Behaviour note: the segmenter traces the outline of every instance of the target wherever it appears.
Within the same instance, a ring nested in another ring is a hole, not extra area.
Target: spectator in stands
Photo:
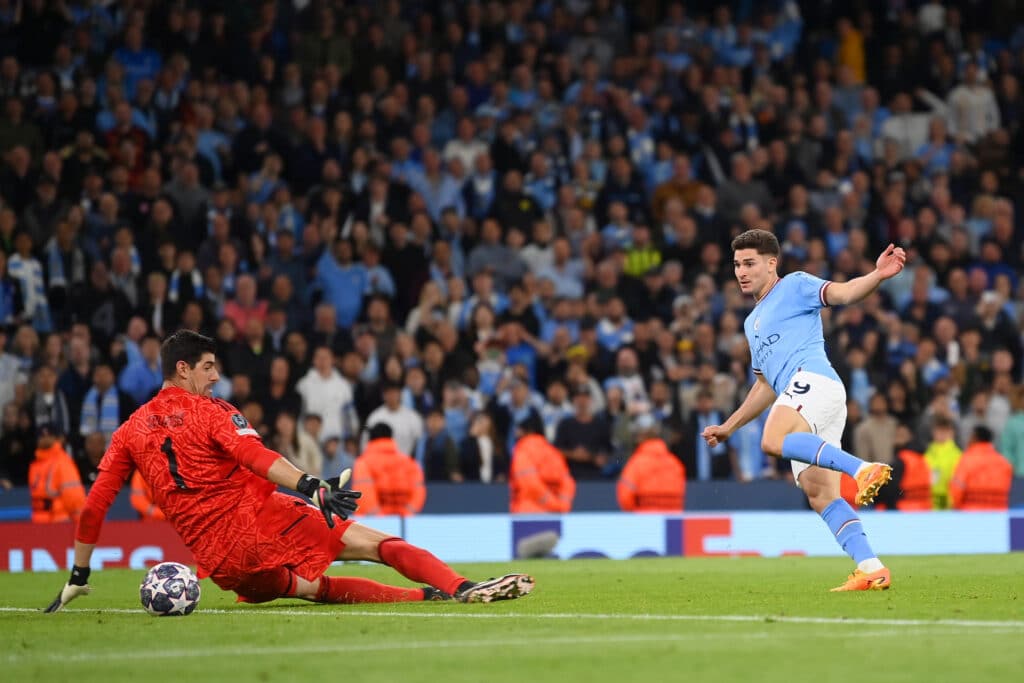
[[[538,400],[531,388],[527,379],[515,373],[515,369],[506,369],[496,388],[492,412],[495,416],[496,424],[499,433],[505,435],[505,450],[510,453],[515,447],[517,427],[526,421],[535,418],[543,422],[540,410],[543,406],[543,399]]]
[[[965,48],[960,11],[928,2],[922,12],[878,14],[870,27],[790,4],[750,26],[742,7],[700,8],[670,2],[662,18],[622,2],[582,15],[534,2],[496,14],[457,2],[442,45],[423,7],[390,5],[386,25],[372,24],[361,44],[355,19],[324,9],[260,14],[260,31],[236,45],[237,18],[212,7],[134,9],[126,22],[102,8],[84,14],[49,12],[45,32],[28,21],[6,25],[4,36],[25,54],[0,60],[0,151],[0,324],[28,324],[69,338],[69,367],[56,367],[69,409],[73,442],[94,363],[132,361],[120,347],[136,314],[159,339],[178,327],[210,329],[246,294],[244,280],[256,277],[256,298],[278,307],[263,332],[244,324],[225,338],[227,371],[239,373],[256,346],[287,355],[295,379],[306,374],[309,350],[326,345],[347,362],[346,378],[363,419],[375,408],[392,347],[402,368],[420,364],[434,399],[451,379],[490,399],[502,371],[518,362],[504,340],[458,339],[476,318],[518,322],[549,348],[520,343],[537,395],[582,362],[595,413],[611,398],[614,454],[631,454],[631,395],[617,382],[616,351],[635,353],[638,379],[651,394],[663,368],[681,415],[690,418],[699,390],[712,389],[717,410],[727,410],[752,379],[736,366],[745,348],[729,343],[750,307],[728,287],[728,237],[736,227],[775,226],[790,266],[842,281],[861,273],[874,243],[900,242],[917,256],[876,301],[825,322],[833,355],[857,377],[849,383],[866,409],[872,391],[888,396],[892,415],[928,436],[933,416],[989,395],[987,408],[966,418],[1014,438],[1013,419],[1004,430],[1008,400],[1020,380],[1018,252],[1014,234],[1021,68],[1011,51],[996,60],[999,13],[974,13]],[[0,400],[34,411],[19,361],[0,355]],[[248,371],[236,401],[259,401],[271,426],[286,393],[277,382],[273,398]],[[406,321],[428,279],[436,285],[408,343],[392,332],[389,317]],[[490,406],[504,443],[508,411]],[[387,297],[390,316],[383,316],[366,295]],[[756,462],[756,440],[740,450]],[[915,80],[910,64],[932,65]],[[664,274],[647,269],[659,253]],[[505,296],[521,280],[509,312]]]
[[[468,434],[459,445],[459,469],[463,481],[478,481],[482,483],[504,482],[508,477],[509,464],[502,443],[497,437],[494,421],[487,412],[480,412],[475,415],[471,421]]]
[[[33,256],[34,242],[28,232],[21,231],[14,236],[13,243],[14,251],[8,255],[7,270],[10,277],[18,283],[22,298],[20,308],[24,319],[30,322],[38,332],[50,332],[52,325],[51,315],[46,293],[44,271],[41,263]]]
[[[401,450],[392,436],[392,429],[387,423],[381,422],[368,427],[366,446],[356,461],[352,479],[353,488],[362,492],[359,515],[389,515],[410,516],[421,512],[426,499],[426,492],[422,468],[414,459]]]
[[[400,378],[398,381],[392,380],[384,380],[382,391],[383,403],[366,418],[366,428],[368,429],[380,423],[386,424],[390,429],[398,449],[403,453],[415,453],[418,441],[424,436],[424,430],[423,419],[416,411],[401,404],[401,393],[403,388]]]
[[[459,467],[459,454],[457,445],[448,432],[444,413],[441,409],[431,409],[426,416],[426,432],[424,436],[418,443],[415,458],[417,462],[421,464],[427,481],[445,481],[460,482],[464,480]]]
[[[975,143],[988,134],[1000,127],[1000,113],[995,96],[989,83],[983,81],[978,64],[972,60],[965,65],[962,76],[963,82],[950,92],[947,99],[950,128],[959,140],[971,144]]]
[[[956,467],[949,485],[949,497],[952,509],[961,510],[1004,510],[1008,508],[1010,491],[1013,479],[1013,470],[1011,464],[994,448],[992,431],[987,427],[979,424],[972,432],[971,438]]]
[[[725,415],[715,408],[713,394],[705,389],[697,394],[696,406],[684,428],[680,456],[689,478],[701,481],[730,478],[737,469],[735,449],[727,443],[720,443],[713,447],[708,446],[700,436],[705,426],[719,424]]]
[[[730,180],[722,183],[719,188],[717,204],[726,220],[735,221],[739,216],[741,207],[747,204],[754,204],[763,212],[767,212],[772,205],[773,201],[766,185],[761,181],[754,178],[750,160],[745,154],[737,153],[731,160],[732,175]]]
[[[55,424],[61,434],[70,434],[72,426],[72,417],[67,399],[57,385],[57,374],[54,366],[43,364],[36,370],[35,376],[32,412],[35,424]]]
[[[35,457],[30,466],[28,475],[32,504],[32,523],[57,523],[69,521],[77,522],[78,517],[85,505],[85,491],[71,456],[64,450],[63,435],[53,423],[44,423],[36,426],[37,439]]]
[[[35,439],[32,416],[14,401],[4,404],[0,426],[0,489],[9,490],[15,486],[25,486],[28,482],[28,471],[33,458]]]
[[[622,472],[617,485],[617,497],[621,510],[628,512],[682,512],[685,504],[686,475],[685,468],[660,437],[659,423],[648,414],[637,418],[634,423],[638,445]]]
[[[590,390],[586,385],[574,387],[572,391],[573,415],[562,420],[557,427],[554,443],[567,460],[571,474],[575,480],[600,478],[610,460],[611,450],[611,434],[609,424],[592,410]]]
[[[1016,476],[1024,476],[1024,387],[1019,386],[1014,389],[1012,401],[1013,412],[1000,435],[998,450],[1011,464]]]
[[[366,288],[366,273],[362,264],[353,262],[354,248],[351,242],[340,238],[330,249],[325,249],[316,266],[318,276],[314,286],[322,292],[323,300],[333,305],[336,311],[338,324],[347,328],[351,327],[362,311],[362,295]]]
[[[223,316],[231,321],[239,332],[246,330],[248,321],[252,318],[265,323],[267,314],[268,303],[265,299],[257,298],[257,281],[252,275],[243,275],[237,278],[235,296],[227,301],[224,306]]]
[[[479,244],[468,253],[467,271],[471,276],[486,270],[493,275],[496,289],[502,292],[506,291],[526,273],[526,266],[514,250],[501,242],[502,226],[497,220],[485,219],[481,228],[481,238]],[[474,291],[477,292],[477,280],[474,276]]]
[[[273,436],[271,440],[272,448],[286,458],[294,465],[304,472],[313,473],[321,473],[323,469],[323,455],[316,441],[302,429],[298,422],[297,414],[286,410],[279,410],[273,423]]]
[[[261,404],[264,408],[266,418],[269,423],[274,424],[278,413],[285,411],[297,416],[302,414],[302,398],[295,389],[295,385],[290,364],[284,356],[276,355],[270,361],[268,381],[265,386],[256,388],[256,394]]]
[[[92,370],[92,385],[86,393],[82,403],[79,425],[79,433],[83,438],[92,433],[102,433],[107,444],[112,434],[130,415],[137,406],[130,396],[116,387],[114,372],[109,363],[101,362]]]
[[[868,417],[857,425],[854,431],[854,449],[858,456],[868,462],[880,462],[893,466],[895,471],[899,469],[896,465],[895,440],[895,433],[899,422],[889,413],[888,402],[884,394],[875,392],[869,400]],[[898,485],[898,472],[894,471],[893,479]]]
[[[517,438],[513,454],[509,481],[511,493],[510,512],[515,513],[565,513],[571,510],[577,484],[570,474],[564,456],[543,437],[543,424],[538,416],[532,416],[516,426]]]
[[[330,348],[321,345],[314,350],[312,366],[296,385],[296,391],[302,399],[304,415],[315,414],[321,417],[322,427],[318,436],[321,444],[329,438],[336,437],[342,438],[359,433],[352,387],[348,380],[342,376],[334,366],[334,355]]]
[[[932,493],[933,509],[940,510],[950,508],[949,491],[949,486],[962,454],[961,450],[955,441],[955,423],[951,418],[945,415],[937,415],[932,422],[932,432],[931,441],[924,453],[924,457],[932,473]]]
[[[139,356],[131,358],[120,374],[117,386],[137,404],[141,404],[148,400],[163,383],[163,376],[160,364],[160,342],[158,338],[152,335],[148,335],[141,340],[139,348]]]

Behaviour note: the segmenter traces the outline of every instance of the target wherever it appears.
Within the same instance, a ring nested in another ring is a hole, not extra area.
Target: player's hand
[[[701,435],[709,447],[715,447],[720,443],[724,443],[731,436],[731,432],[727,429],[720,425],[710,425],[704,429]]]
[[[906,258],[906,252],[901,248],[890,243],[876,261],[876,270],[883,279],[888,279],[896,275],[901,272],[905,264]]]
[[[297,490],[308,496],[311,500],[321,511],[329,528],[334,528],[335,524],[333,516],[336,515],[345,520],[358,509],[357,500],[362,496],[361,492],[342,489],[351,477],[351,470],[347,469],[341,473],[338,479],[325,481],[306,475],[299,483]]]
[[[91,588],[87,583],[90,572],[90,567],[85,567],[74,566],[68,581],[58,594],[51,604],[43,610],[46,613],[53,613],[61,610],[70,602],[76,598],[91,593]]]

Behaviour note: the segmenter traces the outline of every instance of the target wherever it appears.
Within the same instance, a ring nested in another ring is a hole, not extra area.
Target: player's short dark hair
[[[976,425],[972,431],[972,440],[976,442],[987,443],[992,442],[994,438],[993,432],[987,425]]]
[[[758,255],[779,256],[781,252],[780,244],[776,236],[772,232],[762,229],[752,229],[744,232],[739,235],[732,241],[731,246],[733,252],[744,249],[755,249]]]
[[[205,353],[216,353],[216,343],[211,338],[192,331],[183,329],[176,332],[165,339],[161,347],[161,364],[164,378],[169,379],[175,377],[177,361],[184,361],[191,367],[195,367]]]

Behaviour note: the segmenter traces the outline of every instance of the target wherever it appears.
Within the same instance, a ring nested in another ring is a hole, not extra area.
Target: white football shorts
[[[847,397],[844,385],[839,381],[819,374],[806,371],[798,371],[793,377],[785,390],[777,398],[774,405],[783,405],[798,411],[810,427],[811,432],[819,436],[826,442],[840,448],[847,417]],[[791,466],[796,482],[799,487],[799,475],[811,465],[793,460]]]

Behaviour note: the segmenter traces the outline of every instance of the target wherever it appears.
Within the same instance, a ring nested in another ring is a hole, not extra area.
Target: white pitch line
[[[305,609],[262,609],[253,607],[233,609],[199,609],[193,615],[281,616],[322,617],[342,618],[346,616],[422,619],[506,619],[632,621],[733,622],[897,627],[943,627],[1024,630],[1024,621],[1016,620],[997,621],[949,619],[893,619],[759,615],[628,614],[561,613],[479,612],[360,611],[341,608],[333,610],[311,606]],[[74,613],[143,614],[143,609],[103,608],[96,609],[77,608],[64,611]],[[41,613],[40,609],[0,606],[0,613]]]

